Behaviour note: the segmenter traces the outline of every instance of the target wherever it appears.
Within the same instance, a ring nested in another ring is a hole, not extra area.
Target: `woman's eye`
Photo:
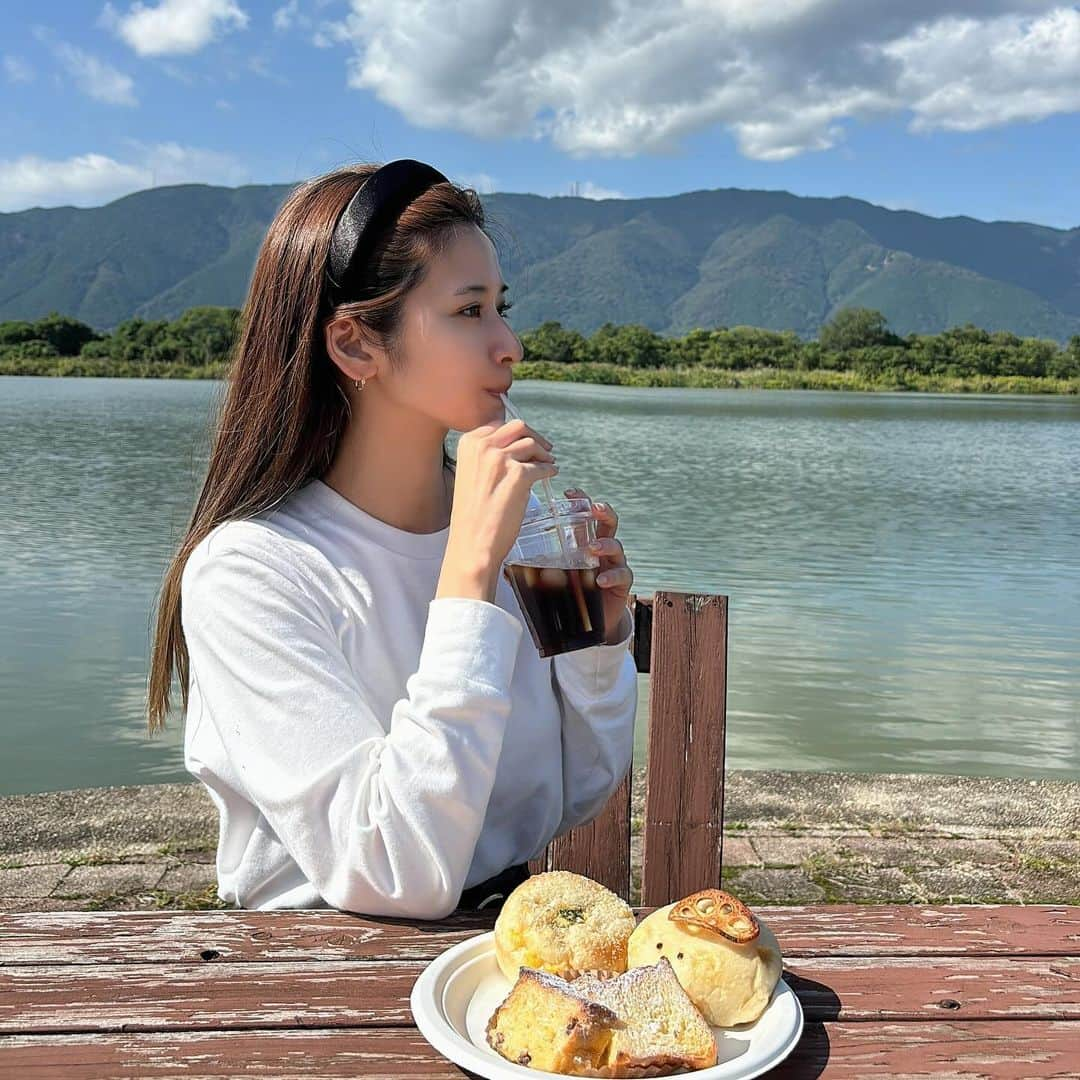
[[[465,309],[463,309],[461,313],[470,317],[479,317],[479,313],[475,316],[468,314],[473,311],[479,312],[482,305],[478,304],[474,304]],[[504,316],[507,311],[513,307],[513,302],[507,301],[500,306],[497,310],[500,316]]]

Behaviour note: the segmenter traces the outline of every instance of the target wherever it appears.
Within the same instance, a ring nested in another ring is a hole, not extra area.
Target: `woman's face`
[[[485,424],[503,422],[503,406],[497,395],[509,387],[513,378],[511,366],[522,358],[523,348],[501,313],[507,305],[498,259],[492,243],[479,227],[469,225],[456,229],[441,255],[435,258],[421,283],[406,294],[399,347],[404,365],[385,386],[402,403],[433,418],[448,429],[464,432]]]

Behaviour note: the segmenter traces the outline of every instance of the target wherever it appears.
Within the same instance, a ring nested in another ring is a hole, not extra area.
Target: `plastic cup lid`
[[[592,504],[589,498],[574,498],[556,499],[553,504],[556,515],[561,518],[590,513]],[[527,507],[523,520],[523,525],[531,524],[543,521],[555,521],[551,511],[546,502],[540,502]]]

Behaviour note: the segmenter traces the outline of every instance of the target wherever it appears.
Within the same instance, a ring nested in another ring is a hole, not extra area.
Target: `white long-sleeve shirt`
[[[182,577],[182,622],[190,658],[189,703],[185,721],[185,765],[206,786],[219,812],[217,873],[220,897],[249,909],[332,907],[366,914],[438,919],[455,910],[462,891],[514,864],[538,857],[552,838],[597,815],[631,766],[637,671],[627,644],[633,624],[624,610],[621,642],[541,659],[525,626],[514,591],[500,573],[494,603],[466,598],[434,598],[449,533],[409,534],[368,514],[317,479],[261,515],[219,525],[190,553]]]

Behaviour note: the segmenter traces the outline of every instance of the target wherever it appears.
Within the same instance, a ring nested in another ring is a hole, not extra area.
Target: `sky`
[[[1080,227],[1080,6],[1031,0],[384,0],[37,0],[4,0],[0,54],[0,212],[62,205],[95,206],[144,188],[181,183],[294,183],[348,162],[415,157],[479,191],[632,199],[727,187],[785,190],[801,195],[848,196],[934,215],[1032,221],[1063,228]]]

